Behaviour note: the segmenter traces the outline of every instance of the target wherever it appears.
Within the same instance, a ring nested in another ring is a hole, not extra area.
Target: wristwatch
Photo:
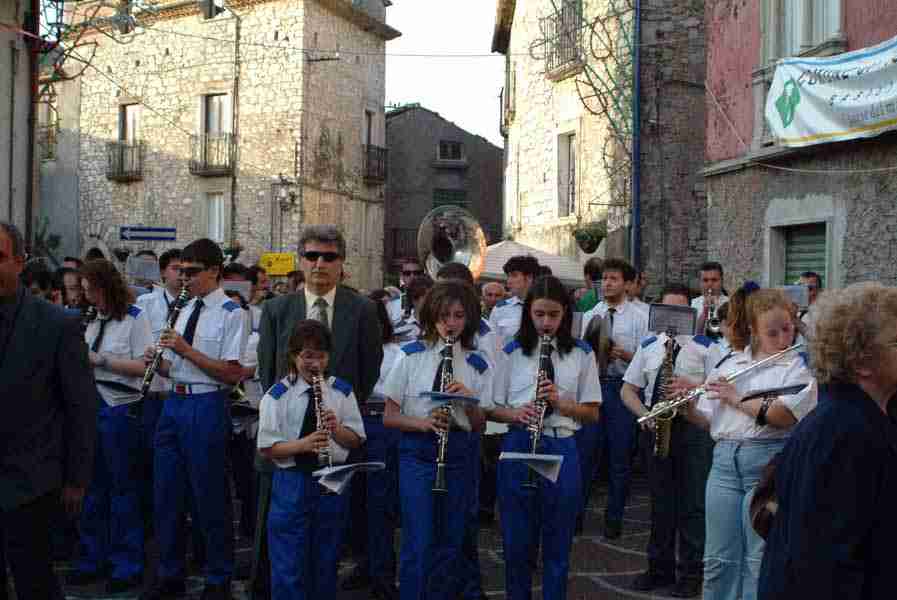
[[[775,400],[775,396],[769,395],[763,398],[762,403],[759,410],[755,421],[758,426],[763,427],[767,425],[766,415],[771,403]]]

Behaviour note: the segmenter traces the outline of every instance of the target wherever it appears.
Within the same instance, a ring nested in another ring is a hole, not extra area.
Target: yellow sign
[[[291,253],[264,253],[259,260],[259,265],[263,267],[269,276],[284,276],[296,269],[295,264],[295,255]]]

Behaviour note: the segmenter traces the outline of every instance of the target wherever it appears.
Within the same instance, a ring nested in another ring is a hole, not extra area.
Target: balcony
[[[549,79],[556,81],[567,77],[581,70],[583,63],[583,14],[580,0],[564,0],[559,10],[550,16],[542,19],[542,29],[545,33],[546,44],[545,48],[546,72]]]
[[[142,180],[142,174],[144,150],[144,146],[142,142],[129,143],[122,141],[107,143],[107,162],[106,177],[110,180],[120,182],[130,182]]]
[[[387,177],[387,159],[388,149],[372,145],[363,145],[364,167],[364,179],[366,183],[373,184],[380,184],[385,182]]]
[[[228,176],[232,174],[233,170],[235,151],[235,139],[232,133],[217,133],[191,136],[191,158],[189,167],[190,173],[199,176],[207,177]]]

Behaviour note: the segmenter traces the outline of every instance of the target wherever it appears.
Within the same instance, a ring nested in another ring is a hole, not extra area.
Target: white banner
[[[836,141],[875,136],[897,128],[897,38],[893,38],[878,45],[827,58],[791,58],[782,60],[778,63],[765,107],[765,117],[772,133],[782,145],[796,147]]]

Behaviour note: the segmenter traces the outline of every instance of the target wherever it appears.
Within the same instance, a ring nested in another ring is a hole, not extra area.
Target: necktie
[[[329,328],[329,325],[327,313],[328,303],[323,297],[320,297],[315,300],[313,307],[314,309],[314,313],[312,318],[319,321]]]
[[[101,345],[105,331],[106,326],[109,320],[108,318],[106,319],[100,319],[99,322],[100,324],[98,333],[90,348],[93,353],[97,352]]]
[[[453,380],[452,363],[451,364],[452,354],[452,346],[446,345],[440,352],[440,362],[436,372],[433,384],[432,391],[443,392],[442,385],[443,374],[448,370],[447,376],[450,381]]]
[[[183,337],[187,344],[192,345],[195,332],[201,311],[204,305],[202,299],[197,298],[196,302],[187,322],[184,332]]]

